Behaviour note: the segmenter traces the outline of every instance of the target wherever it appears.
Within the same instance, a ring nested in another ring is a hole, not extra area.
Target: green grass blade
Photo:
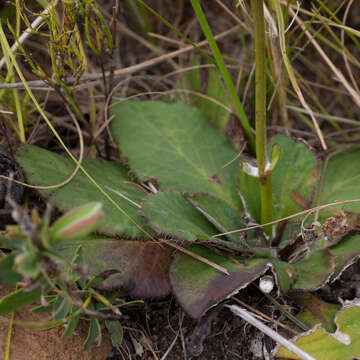
[[[250,142],[254,151],[255,148],[255,139],[246,115],[241,103],[229,72],[227,69],[220,51],[218,47],[204,13],[202,9],[198,0],[190,0],[201,27],[208,41],[211,50],[213,54],[218,68],[223,78],[228,91],[230,95],[236,111],[237,115],[238,115],[245,132]]]
[[[135,0],[139,3],[156,17],[173,31],[187,43],[191,45],[200,53],[211,63],[216,63],[209,55],[200,48],[192,41],[176,28],[157,12],[154,10],[143,1],[141,0]]]

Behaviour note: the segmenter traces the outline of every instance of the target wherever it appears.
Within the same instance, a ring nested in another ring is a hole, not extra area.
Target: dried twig
[[[247,310],[236,305],[224,305],[227,307],[236,315],[240,317],[258,329],[278,343],[283,346],[290,351],[297,355],[300,359],[305,360],[317,360],[294,344],[277,333],[269,327],[257,319]]]
[[[55,4],[50,4],[33,22],[30,27],[25,30],[21,35],[18,40],[12,46],[10,51],[15,52],[18,48],[20,44],[24,43],[25,40],[32,34],[31,30],[38,27],[44,20],[44,17],[48,14],[52,7],[56,5],[57,1],[56,0]],[[0,69],[2,68],[6,61],[4,56],[0,61]]]
[[[183,54],[195,49],[190,45],[180,49],[148,60],[138,64],[114,71],[114,78],[129,75],[162,62]],[[64,80],[66,84],[70,85],[76,82],[80,82],[98,80],[103,78],[103,76],[108,77],[111,75],[109,71],[104,73],[97,73],[87,74],[83,75],[80,79],[74,77],[70,77]],[[49,90],[49,87],[46,81],[42,80],[28,81],[27,84],[30,87],[38,87],[38,90]],[[24,89],[24,84],[21,82],[17,83],[0,84],[0,88],[15,89]],[[238,31],[238,27],[236,26],[213,37],[217,40],[227,36]],[[197,44],[198,47],[207,45],[207,39]],[[76,85],[74,88],[76,89]]]

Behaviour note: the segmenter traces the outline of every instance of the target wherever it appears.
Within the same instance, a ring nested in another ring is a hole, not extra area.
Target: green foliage
[[[81,258],[77,262],[88,267],[88,275],[93,278],[99,276],[102,281],[96,286],[102,289],[109,290],[123,288],[127,291],[129,295],[135,298],[144,298],[164,296],[170,292],[170,285],[168,281],[167,272],[170,261],[170,251],[159,244],[141,241],[118,239],[87,238],[80,240],[73,240],[60,243],[57,242],[55,247],[57,252],[62,254],[65,258],[69,260],[73,257],[76,250],[81,246]],[[106,274],[109,270],[110,274]]]
[[[353,236],[349,235],[344,237],[342,241],[331,247],[331,253],[336,256],[336,266],[335,270],[333,274],[333,278],[337,277],[341,274],[344,269],[356,261],[360,256],[360,250],[359,246],[360,240],[360,235],[358,234]]]
[[[43,190],[42,193],[47,196],[51,196],[55,200],[57,205],[61,210],[65,211],[92,201],[101,201],[103,205],[102,209],[104,214],[103,220],[100,224],[99,229],[105,233],[112,233],[123,234],[128,237],[137,237],[142,235],[138,228],[126,218],[122,217],[118,212],[114,211],[113,205],[107,200],[103,196],[88,180],[84,175],[78,172],[71,182],[57,189]],[[36,147],[30,146],[26,146],[19,153],[18,160],[22,168],[25,169],[27,178],[31,183],[41,185],[57,184],[67,179],[74,169],[74,165],[72,161],[64,157]],[[115,188],[121,194],[131,199],[136,203],[141,203],[145,193],[131,185],[131,180],[127,173],[126,169],[118,163],[110,162],[103,162],[99,160],[87,159],[83,161],[83,165],[96,182],[106,190],[109,188]],[[141,226],[145,226],[145,223],[139,215],[136,207],[120,196],[112,194],[112,196],[121,207]]]
[[[360,340],[358,334],[360,314],[360,305],[354,302],[348,304],[341,310],[337,314],[335,320],[337,327],[335,334],[329,334],[320,326],[316,326],[311,330],[294,339],[294,343],[299,347],[318,360],[335,360],[339,359],[346,360],[350,360],[360,356]],[[281,347],[276,350],[276,358],[299,359],[298,357],[282,347]]]
[[[313,291],[339,276],[343,270],[360,256],[359,236],[350,233],[358,224],[358,214],[343,211],[325,222],[319,231],[312,228],[302,244],[292,233],[300,229],[300,221],[292,220],[281,231],[279,225],[269,238],[262,229],[240,232],[253,220],[260,222],[260,190],[255,167],[244,161],[228,163],[236,157],[236,152],[226,138],[204,119],[200,111],[183,103],[172,104],[155,101],[126,101],[112,106],[112,130],[114,138],[134,175],[130,177],[128,168],[118,163],[87,159],[82,162],[83,168],[104,191],[111,191],[111,196],[137,224],[122,215],[79,171],[68,184],[39,192],[54,199],[59,209],[68,212],[50,226],[46,219],[25,215],[32,226],[32,231],[25,231],[23,225],[8,228],[1,243],[13,251],[0,260],[1,282],[12,285],[23,277],[42,286],[30,291],[25,287],[0,300],[0,313],[11,312],[42,299],[43,304],[36,311],[51,310],[55,325],[67,323],[66,339],[75,331],[80,316],[90,316],[88,336],[83,347],[101,343],[103,322],[110,332],[113,344],[120,344],[123,336],[117,308],[111,303],[112,293],[119,290],[136,299],[164,296],[172,292],[187,313],[197,319],[210,308],[249,284],[268,271],[272,271],[281,291],[290,295]],[[358,171],[353,170],[349,179],[337,175],[335,168],[341,163],[344,169],[351,165],[358,154],[357,150],[348,150],[329,159],[322,190],[318,189],[318,164],[315,156],[304,144],[283,136],[275,136],[268,146],[268,153],[274,154],[271,165],[273,209],[274,219],[288,216],[312,206],[316,191],[321,202],[337,199],[350,199],[358,196]],[[28,144],[18,153],[18,160],[29,182],[40,185],[60,184],[73,172],[72,160]],[[311,300],[320,309],[317,317],[305,308],[302,319],[310,324],[321,321],[327,329],[333,329],[334,307]],[[183,246],[185,252],[172,252],[165,242]],[[227,270],[227,276],[210,265],[215,264]],[[161,189],[149,194],[147,189],[150,184]],[[343,190],[349,183],[352,193]],[[81,292],[81,301],[74,295]],[[110,320],[104,312],[113,314]]]
[[[41,300],[42,305],[35,308],[34,311],[52,311],[53,321],[37,325],[41,327],[68,325],[63,338],[68,338],[75,330],[80,316],[86,314],[90,316],[90,324],[88,336],[83,347],[87,349],[93,343],[101,344],[101,327],[99,319],[118,320],[119,311],[109,301],[99,295],[93,288],[100,281],[94,276],[87,274],[85,268],[81,270],[81,266],[85,266],[83,250],[81,244],[97,226],[103,214],[101,210],[101,203],[92,202],[75,208],[58,219],[52,226],[48,226],[48,220],[38,218],[34,211],[31,217],[25,212],[17,215],[22,227],[8,227],[6,232],[0,240],[8,249],[14,249],[11,253],[3,257],[0,262],[1,276],[1,283],[8,285],[18,281],[23,277],[27,280],[27,284],[0,299],[0,315],[10,313]],[[66,257],[66,251],[59,251],[58,247],[71,241],[73,245],[69,258]],[[119,341],[119,325],[113,325],[114,341]],[[99,301],[106,305],[99,312],[96,307]],[[106,314],[109,309],[113,313],[113,317]],[[112,266],[108,264],[107,269]]]
[[[15,253],[11,253],[7,255],[0,259],[0,283],[6,285],[10,285],[14,284],[18,281],[21,280],[21,275],[15,271],[13,269],[15,257]]]
[[[87,337],[84,344],[84,350],[86,350],[91,346],[89,345],[95,344],[98,346],[100,346],[102,338],[102,333],[100,324],[98,319],[97,319],[93,317],[90,320],[90,324]]]
[[[297,292],[291,294],[292,298],[296,301],[296,303],[302,307],[302,312],[297,315],[297,319],[311,328],[315,326],[316,324],[321,323],[322,327],[327,331],[332,333],[336,331],[336,326],[334,320],[336,313],[341,309],[341,305],[337,304],[328,303],[309,293],[303,292]]]
[[[54,223],[51,229],[51,235],[52,241],[62,241],[66,240],[82,238],[97,228],[103,215],[101,210],[102,204],[100,203],[93,202],[78,207],[70,211],[59,219]]]
[[[268,146],[269,157],[273,147],[276,143],[280,150],[280,155],[272,172],[273,219],[279,219],[285,217],[300,211],[310,206],[314,189],[317,182],[317,165],[315,156],[303,143],[295,142],[289,138],[281,135],[278,135],[273,138]],[[257,178],[248,174],[245,166],[239,177],[239,188],[246,201],[250,213],[257,223],[260,221],[260,213],[261,203],[259,194],[260,188]]]
[[[191,193],[198,192],[207,192],[228,201],[237,208],[241,206],[241,202],[236,190],[236,163],[223,168],[230,161],[236,157],[236,153],[225,136],[221,135],[203,118],[198,110],[183,103],[169,104],[157,101],[150,101],[142,102],[129,100],[118,104],[112,104],[111,113],[116,119],[111,123],[113,136],[121,152],[128,157],[130,167],[134,170],[141,181],[154,178],[158,182],[161,189],[184,191]]]
[[[36,289],[29,291],[24,291],[24,289],[20,289],[13,292],[5,296],[0,299],[0,315],[2,315],[16,311],[24,307],[25,306],[33,303],[40,300],[41,292],[41,287],[37,287]]]
[[[210,67],[207,72],[207,84],[205,93],[206,97],[200,96],[202,87],[200,68],[195,68],[188,71],[185,78],[181,81],[180,88],[197,93],[199,95],[189,94],[185,92],[185,96],[180,93],[179,98],[188,98],[193,106],[199,109],[203,116],[221,133],[225,133],[230,116],[230,112],[225,107],[230,108],[230,104],[226,93],[224,87],[220,73],[216,68]],[[192,67],[200,66],[200,62],[195,57],[191,63]]]
[[[200,255],[224,267],[229,271],[230,275],[223,274],[204,263],[196,259],[180,253],[176,254],[170,269],[170,278],[176,298],[188,314],[194,318],[198,318],[202,316],[205,311],[239,290],[245,287],[269,269],[270,265],[266,259],[250,259],[242,258],[230,259],[224,254],[220,255],[204,247],[197,245],[192,245],[189,249],[196,254]]]
[[[297,280],[294,285],[294,289],[309,291],[313,291],[323,286],[330,278],[334,271],[335,265],[335,257],[327,251],[320,251],[312,254],[312,255],[297,262],[295,265],[296,270],[299,275]]]
[[[335,279],[360,256],[359,235],[352,231],[359,228],[359,203],[340,205],[321,212],[318,219],[324,224],[306,235],[298,217],[277,226],[245,231],[247,226],[285,217],[319,204],[360,198],[359,148],[338,153],[321,164],[308,146],[284,136],[276,136],[266,145],[266,84],[259,81],[268,77],[265,61],[265,34],[262,3],[252,1],[252,15],[254,20],[256,57],[256,107],[255,111],[257,166],[242,159],[242,167],[235,160],[237,153],[224,134],[228,124],[229,112],[217,104],[193,95],[189,96],[191,107],[183,103],[172,104],[155,101],[144,102],[129,100],[111,106],[113,137],[127,165],[84,159],[82,169],[67,185],[41,191],[43,196],[51,197],[61,211],[70,211],[49,227],[48,219],[39,219],[34,213],[17,227],[9,228],[1,238],[1,245],[12,251],[0,259],[0,284],[12,285],[24,278],[21,288],[0,300],[0,314],[11,312],[39,300],[43,303],[36,311],[51,310],[55,323],[66,323],[65,339],[75,331],[80,316],[90,315],[88,336],[83,348],[101,343],[102,318],[111,334],[114,346],[121,344],[123,333],[116,306],[112,305],[114,291],[120,290],[134,298],[149,298],[168,295],[171,290],[185,310],[197,319],[209,308],[249,284],[267,271],[273,272],[280,290],[303,302],[298,295],[308,294]],[[47,74],[19,44],[22,55],[35,74],[53,86],[85,126],[86,119],[74,99],[74,87],[87,69],[84,44],[89,47],[105,71],[102,59],[114,50],[114,40],[108,24],[93,0],[65,1],[62,5],[61,22],[55,7],[42,17],[48,26],[40,28],[49,39],[48,45],[51,67]],[[218,67],[209,69],[206,95],[229,107],[231,102],[253,149],[255,138],[229,72],[198,0],[190,1],[215,59],[201,49],[141,0],[137,0],[133,7],[145,32],[149,30],[148,10]],[[17,157],[30,183],[41,185],[58,184],[67,179],[75,167],[71,160],[33,146],[25,146]],[[333,359],[359,356],[356,339],[346,348],[318,329],[301,339],[320,359],[325,358],[322,349],[331,346]],[[277,19],[282,59],[294,89],[304,108],[309,109],[302,94],[287,54],[289,48],[285,41],[286,20],[290,7],[283,8],[272,0]],[[27,95],[20,99],[18,91],[0,91],[0,101],[16,114],[17,123],[10,123],[23,143],[26,139]],[[326,329],[334,331],[335,306],[307,297],[302,319],[312,325],[320,321]],[[25,84],[0,24],[2,46],[8,69],[7,83],[15,80],[14,67]],[[202,88],[200,70],[190,71],[185,87],[200,92]],[[348,312],[345,308],[338,316],[339,328],[355,333],[356,320],[342,320]],[[89,182],[90,175],[98,187],[111,195],[124,213],[116,211],[114,204]],[[65,150],[70,154],[27,87],[30,96]],[[184,247],[185,253],[170,251],[166,243]],[[16,41],[19,37],[20,22],[14,30],[8,25]],[[212,267],[212,262],[229,271],[227,276]],[[315,119],[309,110],[321,142],[325,145]],[[338,24],[335,13],[320,4]],[[350,54],[341,47],[340,52],[351,60]],[[354,305],[350,316],[357,318],[357,310]],[[279,93],[287,91],[279,81]],[[320,189],[318,173],[323,175]],[[335,214],[332,223],[325,219]],[[108,320],[108,313],[114,314],[114,319]],[[346,81],[337,76],[347,89]],[[314,313],[309,304],[320,311]],[[25,14],[24,23],[30,24]],[[286,101],[279,104],[285,109]],[[319,344],[319,352],[313,348]]]
[[[325,204],[344,199],[360,199],[360,164],[359,159],[360,153],[360,149],[356,148],[346,150],[335,155],[330,158],[326,167],[325,172],[324,183],[320,193],[320,204]],[[347,209],[345,210],[360,212],[360,203],[338,205],[338,208]],[[327,211],[322,218],[329,214]]]
[[[218,232],[228,232],[237,229],[245,228],[245,222],[243,217],[241,216],[244,211],[240,212],[225,201],[221,199],[205,193],[196,193],[189,200],[193,206],[206,217],[206,219],[215,226]],[[241,236],[238,234],[229,234],[225,237],[230,241],[237,243],[241,242]],[[247,242],[252,240],[257,236],[251,231],[247,233]]]
[[[65,239],[50,242],[60,255],[70,262],[78,248],[82,250],[78,264],[88,265],[88,275],[99,278],[98,287],[105,290],[124,289],[133,297],[152,297],[167,294],[171,288],[183,307],[194,317],[199,317],[210,307],[238,289],[245,287],[268,269],[272,269],[283,292],[292,290],[311,291],[320,288],[332,278],[338,276],[345,267],[360,255],[354,236],[346,236],[357,221],[355,215],[345,214],[334,220],[347,226],[346,231],[336,236],[336,241],[332,241],[336,229],[326,230],[326,238],[314,230],[309,244],[298,245],[291,233],[301,228],[299,222],[293,222],[276,241],[278,245],[271,246],[273,239],[268,240],[260,229],[242,234],[232,233],[220,237],[216,234],[245,228],[250,216],[258,222],[260,217],[259,186],[255,177],[248,174],[251,166],[243,162],[242,170],[236,162],[223,167],[237,155],[229,142],[206,121],[198,110],[182,103],[171,104],[154,101],[143,102],[130,100],[112,106],[112,132],[120,150],[141,183],[133,187],[124,167],[118,164],[93,160],[83,160],[84,169],[93,176],[100,186],[111,190],[112,196],[118,200],[122,208],[148,232],[152,229],[161,242],[165,235],[171,243],[179,240],[188,244],[205,242],[225,251],[221,255],[198,245],[188,247],[194,257],[178,253],[172,261],[170,251],[152,241],[138,242],[138,236],[146,238],[136,226],[114,210],[113,206],[79,172],[69,184],[58,189],[40,191],[46,195],[51,195],[61,210],[67,210],[90,201],[102,201],[104,217],[102,224],[97,225],[97,230],[106,234],[120,235],[120,239],[107,239],[96,237]],[[273,213],[276,218],[290,215],[311,206],[318,181],[318,171],[316,157],[304,144],[283,136],[275,136],[268,147],[268,152],[275,154],[271,167],[273,192]],[[62,182],[74,168],[69,160],[36,147],[26,146],[20,153],[18,159],[29,181],[43,185]],[[81,224],[86,222],[82,209],[92,209],[92,204],[71,212],[53,225],[53,235],[58,233],[57,228],[68,228],[67,221],[76,213]],[[140,187],[149,180],[162,190],[147,197]],[[231,274],[226,276],[201,261],[203,257],[225,268]],[[234,264],[227,251],[236,251],[241,257]],[[346,152],[341,162],[353,161],[353,152]],[[212,294],[211,288],[220,282],[222,286],[216,296]],[[329,180],[325,180],[324,188],[329,189]],[[127,242],[120,234],[133,238]],[[166,276],[170,265],[170,281]],[[349,193],[343,193],[348,199]]]
[[[143,210],[146,217],[154,230],[160,234],[165,234],[180,239],[192,242],[198,239],[201,240],[208,240],[218,232],[215,227],[210,224],[207,220],[193,205],[189,203],[181,193],[173,192],[159,192],[149,197],[143,206]]]
[[[105,324],[111,336],[112,345],[115,347],[116,346],[120,346],[122,342],[123,338],[123,329],[121,325],[120,321],[116,321],[112,320],[114,321],[105,321]]]

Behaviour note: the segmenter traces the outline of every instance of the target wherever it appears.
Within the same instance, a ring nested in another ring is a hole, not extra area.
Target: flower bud
[[[103,213],[101,210],[102,204],[98,202],[91,202],[84,205],[75,208],[65,214],[56,221],[50,229],[51,239],[50,241],[55,241],[70,240],[79,239],[86,236],[95,230],[101,220]]]

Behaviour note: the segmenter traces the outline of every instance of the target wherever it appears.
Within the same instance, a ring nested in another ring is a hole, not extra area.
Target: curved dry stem
[[[289,75],[289,79],[298,97],[300,102],[304,108],[308,111],[311,118],[322,147],[325,150],[327,150],[327,146],[324,139],[322,132],[312,110],[308,105],[305,99],[299,86],[289,59],[287,53],[286,43],[285,38],[284,19],[280,5],[276,0],[272,0],[273,6],[275,9],[277,17],[279,32],[279,40],[282,58],[285,66]],[[299,18],[291,8],[288,9],[295,20],[299,23],[300,21],[304,25]],[[307,29],[301,28],[306,32]],[[315,42],[315,39],[312,40]]]
[[[311,43],[315,48],[325,62],[334,73],[336,75],[337,79],[347,90],[353,99],[356,105],[360,107],[360,96],[358,92],[354,89],[346,79],[343,74],[334,64],[329,58],[316,40],[309,31],[303,21],[298,17],[296,17],[296,21],[304,32],[308,38],[311,38]],[[295,14],[292,8],[289,6],[289,11],[293,17]]]
[[[351,200],[347,200],[337,201],[335,202],[322,205],[296,213],[280,219],[272,221],[268,223],[257,225],[252,226],[240,229],[222,233],[217,234],[212,237],[219,237],[225,235],[244,232],[247,231],[254,229],[261,228],[265,226],[273,225],[299,216],[302,215],[307,215],[308,213],[312,213],[319,210],[338,205],[360,202],[360,199],[355,199]]]

